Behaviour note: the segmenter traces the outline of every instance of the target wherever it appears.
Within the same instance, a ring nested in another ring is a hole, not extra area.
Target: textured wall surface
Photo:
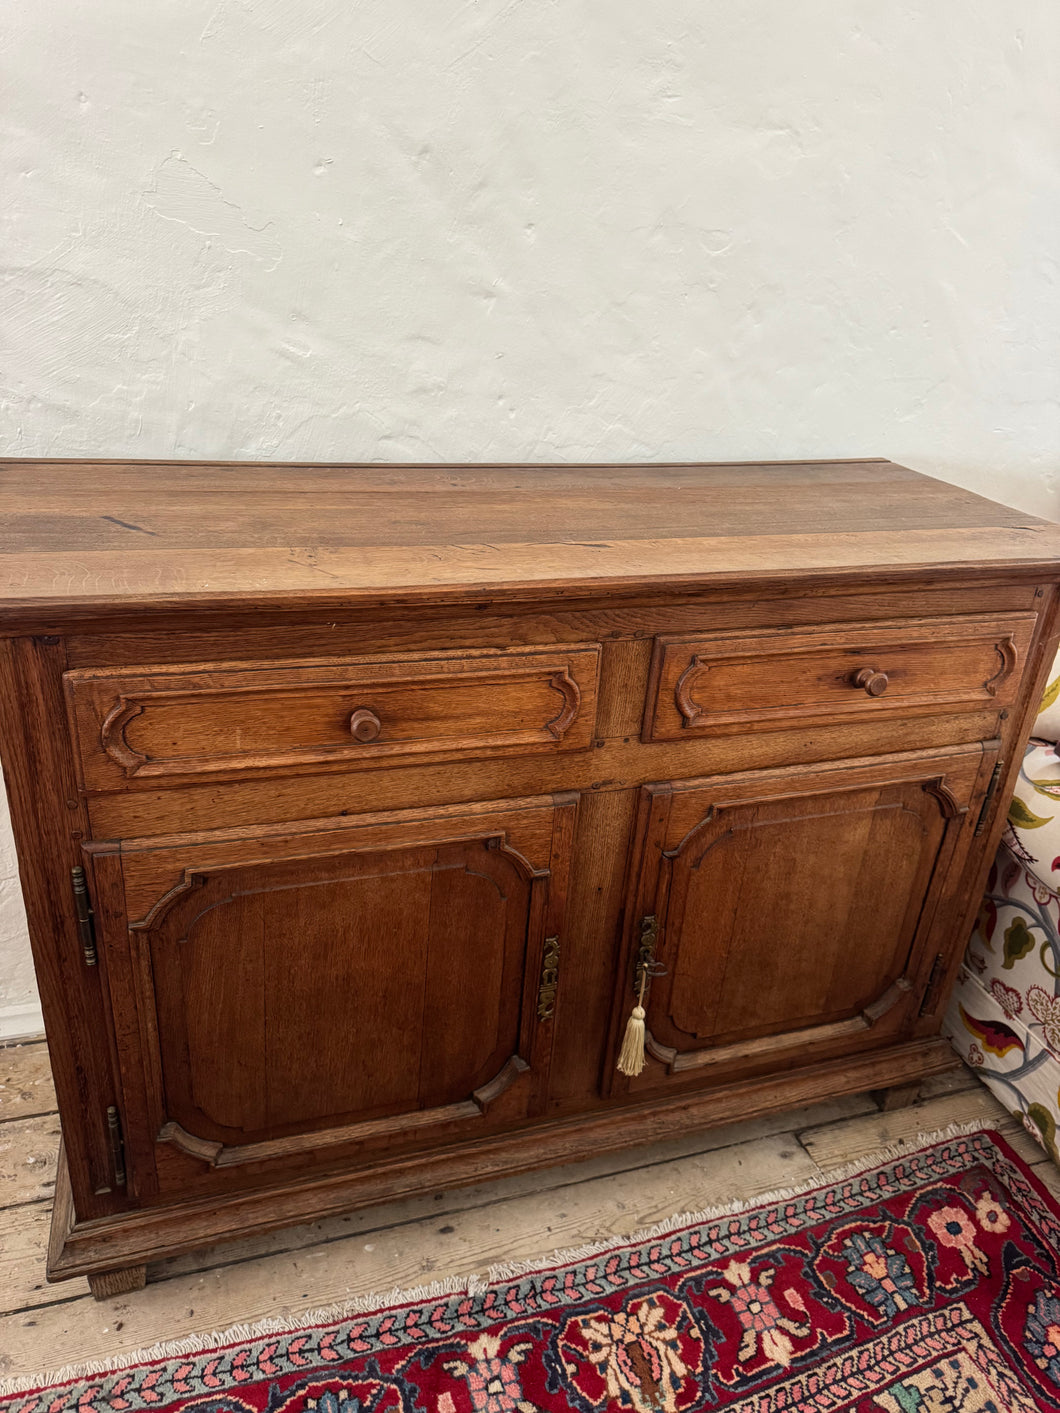
[[[1060,517],[1060,9],[1055,0],[711,0],[612,0],[607,6],[552,0],[154,0],[9,6],[0,61],[5,77],[2,243],[6,297],[0,432],[4,452],[25,454],[354,459],[629,459],[888,455],[1043,515]],[[0,845],[0,1033],[26,1030],[34,1001],[7,844]]]

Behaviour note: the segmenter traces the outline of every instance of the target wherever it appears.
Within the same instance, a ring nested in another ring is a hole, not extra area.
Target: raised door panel
[[[642,794],[628,913],[630,921],[621,1001],[615,1012],[616,1043],[646,963],[647,1064],[634,1089],[695,1073],[713,1078],[880,1043],[909,1026],[917,1011],[929,949],[946,931],[932,926],[946,884],[975,832],[971,812],[994,758],[977,746],[934,754],[645,787]]]
[[[528,1117],[543,1105],[551,1050],[551,1016],[537,1014],[542,974],[559,944],[575,804],[563,797],[321,823],[298,832],[125,844],[116,852],[90,847],[103,908],[108,978],[113,988],[134,991],[142,1024],[125,1057],[132,1112],[153,1145],[168,1145],[212,1168],[253,1170],[450,1139]],[[135,1098],[137,1068],[149,1078],[138,1104]],[[156,1161],[162,1189],[172,1164]],[[122,897],[121,918],[105,902]]]

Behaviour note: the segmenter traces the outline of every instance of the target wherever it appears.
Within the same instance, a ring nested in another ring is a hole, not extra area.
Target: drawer
[[[167,779],[289,770],[301,767],[365,767],[496,752],[553,752],[585,749],[593,739],[600,647],[596,644],[411,654],[309,661],[209,664],[72,671],[64,676],[70,721],[85,789],[110,790]]]
[[[1036,619],[1035,614],[911,620],[901,624],[829,625],[813,631],[733,633],[658,637],[655,644],[642,735],[645,741],[675,740],[695,734],[728,733],[774,728],[804,719],[835,722],[887,713],[1003,707],[1014,702]]]

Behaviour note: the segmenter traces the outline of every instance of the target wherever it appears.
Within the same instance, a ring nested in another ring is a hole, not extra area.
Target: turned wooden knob
[[[362,743],[368,743],[377,739],[381,731],[381,722],[376,713],[367,708],[359,708],[352,712],[349,722],[349,729],[355,741]]]
[[[855,687],[862,688],[872,697],[879,697],[885,692],[889,684],[889,679],[886,673],[870,668],[862,668],[853,676],[852,682]]]

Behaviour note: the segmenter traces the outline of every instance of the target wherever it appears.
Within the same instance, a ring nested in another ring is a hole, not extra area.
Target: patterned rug
[[[572,1253],[459,1289],[423,1291],[373,1307],[316,1313],[294,1328],[257,1326],[186,1346],[145,1352],[118,1368],[47,1382],[9,1384],[0,1400],[1,1413],[133,1413],[194,1408],[201,1413],[497,1413],[725,1410],[754,1413],[1012,1413],[1060,1409],[1060,1208],[997,1134],[981,1132],[943,1138],[914,1151],[873,1158],[873,1165],[820,1187],[732,1211],[679,1219],[627,1243]]]

